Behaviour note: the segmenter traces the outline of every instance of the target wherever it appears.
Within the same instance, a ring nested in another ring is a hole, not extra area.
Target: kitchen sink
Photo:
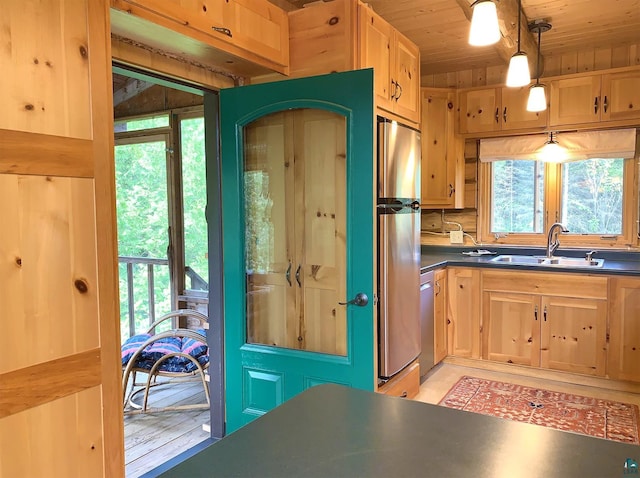
[[[541,256],[511,255],[500,255],[490,260],[491,262],[504,263],[518,265],[529,265],[552,266],[567,268],[598,268],[602,267],[604,263],[604,259],[592,259],[569,257],[555,257],[549,258]]]

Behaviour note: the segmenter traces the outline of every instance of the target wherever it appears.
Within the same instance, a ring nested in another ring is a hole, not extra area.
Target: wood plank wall
[[[616,46],[612,48],[595,48],[556,55],[545,55],[545,65],[542,78],[547,77],[602,70],[621,67],[640,65],[640,43]],[[421,87],[464,88],[500,84],[504,83],[508,67],[507,63],[503,65],[431,75],[425,73],[421,77]]]

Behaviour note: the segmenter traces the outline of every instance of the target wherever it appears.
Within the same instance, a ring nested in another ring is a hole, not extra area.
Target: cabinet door
[[[480,269],[452,268],[448,270],[448,284],[447,291],[448,309],[447,313],[448,325],[448,350],[451,355],[463,357],[480,358],[481,354],[480,343]]]
[[[393,97],[396,93],[395,84],[391,85],[391,46],[393,39],[393,28],[370,8],[361,4],[359,8],[360,38],[360,68],[374,68],[374,81],[375,101],[377,106],[388,111],[393,111]]]
[[[460,94],[460,133],[472,133],[496,131],[500,131],[499,113],[500,115],[500,99],[499,95],[500,89],[496,88],[491,88],[487,89],[465,91]]]
[[[602,117],[603,120],[616,120],[635,119],[640,118],[640,72],[636,71],[617,73],[603,75],[602,94],[602,100],[603,104]]]
[[[606,300],[579,298],[556,297],[542,296],[541,350],[541,367],[599,376],[604,376],[605,372],[606,348]]]
[[[550,107],[550,126],[559,126],[569,124],[599,122],[602,105],[600,97],[601,75],[557,80],[551,82]]]
[[[609,313],[610,327],[610,341],[609,346],[607,372],[610,378],[640,382],[640,279],[615,277],[610,279]]]
[[[392,90],[393,112],[418,124],[420,120],[420,53],[417,46],[398,32],[394,32],[394,41],[392,45],[392,54],[391,83],[395,90],[395,94]]]
[[[435,271],[434,276],[434,365],[443,360],[447,355],[447,327],[446,304],[447,280],[447,273],[446,269],[440,269]]]
[[[501,129],[505,130],[545,128],[547,123],[547,110],[540,112],[530,112],[526,110],[530,88],[528,85],[520,88],[501,88],[501,111],[500,115]]]
[[[455,92],[450,90],[423,88],[421,92],[422,99],[421,118],[422,147],[421,178],[421,204],[425,207],[460,208],[464,206],[464,140],[460,137],[456,136],[454,131],[455,119]]]
[[[483,295],[483,358],[489,360],[526,365],[538,366],[540,362],[540,329],[539,296],[527,294],[517,294],[486,291]]]
[[[225,0],[232,9],[233,27],[231,28],[234,42],[240,48],[285,66],[289,66],[289,50],[288,46],[289,38],[288,18],[286,12],[275,5],[265,0]]]

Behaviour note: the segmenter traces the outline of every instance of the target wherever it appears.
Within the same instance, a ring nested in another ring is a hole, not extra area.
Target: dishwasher
[[[420,274],[420,312],[421,336],[420,373],[422,378],[434,365],[434,289],[433,285],[434,279],[433,271]]]

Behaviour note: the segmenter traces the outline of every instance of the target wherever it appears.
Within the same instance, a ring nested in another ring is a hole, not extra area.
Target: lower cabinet
[[[609,377],[613,379],[626,380],[640,382],[640,278],[622,277],[611,277],[609,284],[609,320],[610,338],[607,371]]]
[[[484,271],[482,275],[483,305],[482,317],[483,331],[483,359],[521,364],[604,377],[607,351],[607,277],[580,276],[580,287],[576,287],[576,276],[568,274],[507,272],[501,271]],[[535,294],[527,293],[536,290]]]
[[[439,269],[434,272],[434,365],[439,363],[446,357],[448,352],[447,347],[447,304],[446,300],[447,296],[447,273],[446,269]]]
[[[481,335],[480,324],[480,269],[451,267],[447,271],[447,322],[448,354],[461,357],[481,358],[480,339]]]
[[[420,370],[418,362],[414,362],[383,385],[378,388],[378,393],[405,398],[413,399],[418,395],[420,386]]]

